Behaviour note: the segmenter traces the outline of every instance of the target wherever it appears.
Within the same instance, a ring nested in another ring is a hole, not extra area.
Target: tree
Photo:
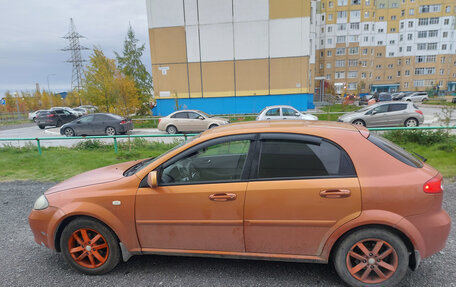
[[[145,47],[145,44],[138,46],[139,41],[136,37],[131,25],[130,24],[124,44],[122,55],[119,55],[116,51],[115,53],[119,67],[123,73],[125,75],[129,77],[134,81],[137,91],[137,98],[141,104],[140,113],[145,113],[149,112],[148,104],[151,100],[153,93],[153,84],[152,77],[146,69],[141,60]]]

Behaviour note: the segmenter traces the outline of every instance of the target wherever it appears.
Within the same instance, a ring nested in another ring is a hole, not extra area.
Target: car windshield
[[[195,112],[197,112],[203,115],[204,116],[209,118],[213,116],[206,114],[208,113],[206,113],[202,111],[198,110]]]
[[[184,145],[198,138],[201,135],[197,135],[193,137],[192,137],[185,141],[184,141],[166,152],[156,157],[149,158],[137,163],[126,170],[123,174],[126,177],[130,176],[137,173],[138,172],[147,166],[154,161],[159,159],[171,152]]]
[[[364,112],[372,108],[372,106],[368,106],[370,107],[365,107],[357,111],[358,112]]]

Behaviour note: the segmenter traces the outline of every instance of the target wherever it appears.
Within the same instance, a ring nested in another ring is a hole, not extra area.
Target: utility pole
[[[69,31],[63,38],[69,40],[69,45],[61,51],[70,51],[71,53],[70,59],[65,62],[72,63],[72,74],[71,89],[78,91],[80,105],[83,105],[81,100],[79,91],[81,90],[82,86],[83,66],[83,62],[87,62],[82,59],[81,50],[88,50],[88,48],[80,45],[79,40],[81,38],[86,38],[77,32],[72,18],[70,18],[70,26]]]
[[[18,100],[18,96],[19,96],[17,92],[14,92],[15,97],[16,99],[17,115],[17,119],[21,118],[20,117],[20,112]]]

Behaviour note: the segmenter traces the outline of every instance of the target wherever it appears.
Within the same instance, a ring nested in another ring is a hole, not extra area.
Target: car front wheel
[[[64,131],[65,136],[69,137],[73,137],[75,134],[73,129],[71,128],[65,128]]]
[[[103,274],[112,270],[120,261],[120,248],[117,240],[113,232],[104,225],[97,221],[87,218],[80,218],[72,221],[64,228],[60,240],[60,244],[64,258],[72,267],[80,272],[91,275]]]
[[[401,281],[407,272],[409,260],[408,251],[403,241],[395,234],[385,229],[379,228],[370,228],[357,231],[348,235],[337,248],[334,259],[334,266],[341,279],[351,286],[395,286]]]

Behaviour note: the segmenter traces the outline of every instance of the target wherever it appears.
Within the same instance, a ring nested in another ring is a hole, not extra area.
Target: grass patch
[[[18,124],[34,123],[32,121],[28,120],[0,120],[0,126],[19,125]]]
[[[134,127],[135,128],[157,128],[158,124],[158,119],[152,119],[148,120],[137,120],[133,121]]]
[[[350,112],[359,110],[361,107],[353,105],[333,104],[335,105],[330,105],[321,107],[321,111],[322,110],[326,112]]]
[[[230,123],[240,122],[247,121],[254,121],[256,120],[256,116],[241,116],[239,117],[235,117],[229,118]]]
[[[119,143],[119,153],[115,154],[113,145],[104,144],[98,141],[89,140],[80,142],[75,148],[55,147],[43,148],[43,155],[39,156],[35,145],[30,145],[21,148],[13,147],[6,147],[0,148],[0,181],[18,180],[60,181],[89,170],[113,164],[160,155],[178,144],[178,142],[169,144],[154,142],[148,142],[143,139],[135,139],[128,142]]]
[[[316,114],[316,116],[317,116],[319,120],[328,121],[337,121],[340,116],[342,116],[342,114]]]

